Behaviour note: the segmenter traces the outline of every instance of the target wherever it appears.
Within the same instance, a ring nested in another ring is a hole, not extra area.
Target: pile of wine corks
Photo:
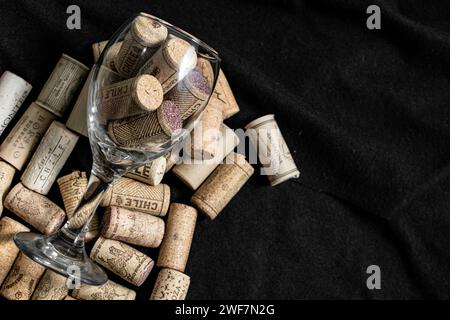
[[[191,280],[186,270],[199,214],[215,220],[254,173],[254,169],[236,149],[242,139],[223,122],[240,111],[224,73],[220,70],[215,87],[212,66],[206,59],[198,57],[187,42],[170,34],[164,26],[149,18],[139,17],[122,42],[114,45],[105,53],[103,68],[107,69],[111,85],[105,88],[102,97],[105,108],[102,115],[107,122],[110,138],[120,145],[132,146],[158,135],[170,136],[183,127],[185,121],[207,102],[205,109],[186,143],[183,151],[191,161],[186,162],[177,149],[130,172],[114,183],[104,196],[99,208],[90,222],[86,236],[90,257],[105,269],[113,279],[100,286],[83,285],[73,288],[65,277],[46,269],[19,252],[12,239],[16,233],[30,231],[46,234],[53,234],[70,218],[71,224],[83,225],[87,218],[81,211],[74,217],[74,211],[88,183],[86,168],[71,168],[61,172],[79,139],[87,142],[86,114],[89,68],[65,54],[61,57],[37,98],[19,118],[0,146],[0,193],[2,197],[0,212],[5,208],[6,215],[0,218],[0,296],[13,300],[135,300],[140,286],[149,281],[149,275],[155,272],[156,279],[152,290],[142,297],[154,300],[186,300]],[[252,121],[247,127],[253,129],[249,136],[253,145],[276,145],[269,154],[257,152],[262,166],[275,160],[281,170],[267,176],[272,186],[299,175],[299,173],[272,114]],[[0,79],[0,124],[7,126],[32,88],[27,82],[10,72],[5,72]],[[177,203],[164,177],[171,171],[187,186],[185,192],[191,195],[190,203]],[[173,77],[182,56],[188,70],[184,78]],[[93,44],[94,60],[98,59],[106,45],[106,41]],[[270,138],[264,138],[258,130],[274,129]],[[50,199],[48,195],[51,189],[58,190],[61,196]],[[75,101],[74,93],[80,93]]]

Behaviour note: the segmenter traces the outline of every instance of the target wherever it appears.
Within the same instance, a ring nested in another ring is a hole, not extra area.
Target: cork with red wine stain
[[[184,79],[184,80],[176,85],[167,95],[167,99],[172,100],[176,104],[180,111],[181,117],[183,121],[187,119],[199,109],[205,105],[211,93],[211,88],[207,78],[200,72],[196,70],[192,70]]]
[[[164,132],[169,136],[175,135],[181,131],[182,127],[182,121],[181,117],[180,112],[176,104],[173,101],[167,100],[162,103],[161,107],[157,111],[157,116],[159,124]]]

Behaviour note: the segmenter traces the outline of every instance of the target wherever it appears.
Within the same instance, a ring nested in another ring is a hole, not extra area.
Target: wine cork
[[[253,167],[246,161],[244,156],[233,152],[226,157],[226,162],[218,166],[215,170],[194,194],[191,199],[191,202],[210,219],[215,219],[216,217],[231,200],[243,186],[254,172]]]
[[[46,195],[49,191],[62,168],[70,155],[78,140],[78,136],[70,131],[62,124],[54,120],[44,135],[44,136],[31,159],[21,178],[21,182],[28,188],[39,193]]]
[[[206,103],[211,93],[211,88],[206,78],[197,70],[193,70],[167,94],[167,99],[174,101],[178,108],[179,108],[182,120],[186,120]]]
[[[214,96],[221,101],[224,105],[223,114],[225,119],[227,119],[239,112],[240,110],[232,91],[226,78],[222,70],[220,70],[219,73],[214,91]]]
[[[218,148],[219,152],[211,159],[200,161],[193,161],[190,163],[182,163],[175,166],[173,170],[174,174],[184,183],[193,190],[196,190],[219,165],[223,160],[239,143],[239,138],[234,131],[227,127],[226,125],[222,124],[220,128],[220,138],[218,144]]]
[[[93,74],[93,70],[92,68],[86,80],[80,93],[74,106],[66,123],[66,126],[70,129],[84,136],[88,137],[87,120],[88,95],[89,91],[89,85]],[[108,68],[102,65],[99,70],[99,76],[103,78],[107,84],[119,82],[123,79],[119,74]]]
[[[12,165],[18,170],[22,170],[24,164],[28,161],[39,141],[55,118],[53,114],[33,103],[32,103],[13,128],[4,141],[0,146],[0,157]]]
[[[219,147],[218,143],[221,137],[220,128],[223,121],[223,110],[222,105],[218,100],[213,97],[212,96],[209,102],[201,116],[198,124],[191,133],[192,144],[191,145],[191,155],[196,159],[211,159],[215,157]]]
[[[88,182],[85,172],[75,171],[72,173],[62,177],[57,180],[60,191],[68,219],[71,219],[71,224],[76,223],[72,220],[75,210],[82,198]],[[88,242],[93,239],[98,237],[100,233],[100,221],[97,213],[95,213],[91,219],[88,226],[88,230],[84,239]],[[84,220],[79,222],[78,227],[81,227],[85,222]],[[73,226],[77,228],[77,225]]]
[[[54,272],[50,270],[46,270],[34,292],[31,300],[62,300],[68,295],[69,291],[67,284],[67,278]]]
[[[140,71],[140,73],[153,75],[159,80],[162,86],[164,94],[170,90],[192,70],[194,69],[197,63],[197,55],[194,47],[184,40],[176,37],[169,37],[167,40],[143,66]]]
[[[74,298],[82,300],[135,300],[136,296],[136,292],[112,281],[108,280],[105,284],[99,286],[89,285],[83,285],[78,289],[73,290],[72,295]]]
[[[19,254],[12,268],[2,286],[0,294],[9,300],[30,300],[32,294],[45,270],[45,268],[32,260],[22,253]]]
[[[167,154],[166,153],[165,159],[166,157],[166,167],[165,171],[166,173],[169,171],[179,162],[180,158],[180,150],[175,146],[172,150],[172,151]]]
[[[149,300],[185,300],[187,295],[190,283],[190,277],[178,271],[164,268],[160,270],[151,295]]]
[[[153,267],[154,261],[149,257],[143,253],[121,242],[100,237],[96,242],[89,257],[107,269],[111,271],[132,284],[138,286],[142,285],[147,278]]]
[[[62,117],[66,109],[69,105],[75,93],[87,75],[89,69],[83,64],[65,54],[63,54],[54,69],[49,78],[45,84],[38,97],[36,103],[59,117]]]
[[[102,236],[109,239],[122,241],[127,243],[150,248],[156,248],[160,245],[164,235],[164,221],[160,218],[140,212],[112,206],[113,207],[108,207],[103,218]]]
[[[103,118],[109,120],[114,120],[128,117],[156,110],[161,105],[163,98],[162,86],[156,78],[147,74],[139,76],[106,86],[102,92],[102,104],[101,113]]]
[[[120,146],[135,146],[144,145],[149,142],[155,143],[167,141],[168,137],[162,130],[157,117],[157,112],[152,112],[154,113],[140,115],[123,119],[108,122],[107,131],[109,136],[114,142]]]
[[[104,57],[103,65],[104,65],[113,70],[116,70],[115,63],[115,61],[120,50],[122,45],[122,42],[117,42],[112,45],[107,53],[105,59]],[[108,41],[103,41],[96,43],[92,44],[92,49],[95,63],[97,62],[100,56],[108,43]]]
[[[19,253],[19,249],[15,244],[13,239],[15,235],[20,232],[27,232],[31,230],[20,223],[8,217],[3,217],[0,221],[0,283],[0,287],[7,275],[13,265],[16,258]]]
[[[163,268],[168,268],[183,272],[184,272],[187,262],[191,246],[197,218],[197,210],[194,208],[183,204],[173,203],[170,206],[166,228],[166,232],[161,245],[157,262],[157,266]]]
[[[22,183],[19,183],[11,189],[6,198],[4,203],[5,207],[30,224],[44,234],[51,234],[57,231],[64,221],[65,217],[65,214],[63,210],[50,200],[41,194],[31,191],[24,187]]]
[[[153,55],[166,39],[168,32],[167,28],[161,24],[159,22],[148,17],[139,16],[134,20],[132,25],[124,40],[116,60],[116,66],[119,73],[123,76],[128,78],[134,76],[145,62]]]
[[[13,179],[15,171],[14,167],[13,167],[7,163],[2,161],[0,161],[0,197],[1,201],[0,206],[0,216],[2,215],[3,209],[3,204],[5,196],[9,189]]]
[[[9,71],[5,71],[0,78],[0,135],[1,135],[21,106],[30,92],[32,88],[30,84],[20,77]]]
[[[164,156],[160,156],[162,157],[157,158],[152,161],[145,164],[127,173],[125,176],[132,179],[143,182],[150,185],[155,186],[159,184],[162,180],[166,171],[167,160]]]
[[[182,120],[181,116],[180,111],[177,106],[173,101],[167,100],[162,103],[161,108],[158,108],[157,113],[158,122],[164,133],[169,136],[175,135],[179,134],[182,127]]]
[[[85,172],[75,171],[60,178],[59,177],[57,181],[60,191],[66,212],[69,218],[72,216],[77,206],[80,201],[87,186],[88,181]]]
[[[168,185],[162,184],[155,186],[151,186],[128,178],[122,177],[107,190],[101,202],[101,206],[116,206],[148,213],[157,216],[166,216],[170,202],[170,189]]]
[[[277,123],[275,120],[274,115],[266,115],[251,122],[245,127],[250,141],[258,152],[258,157],[262,165],[264,166],[263,171],[267,176],[271,185],[274,186],[293,178],[298,178],[300,174],[288,147],[284,139]]]
[[[101,54],[105,48],[108,43],[108,40],[104,40],[106,41],[102,41],[95,43],[92,44],[92,51],[95,64],[98,60]]]
[[[198,71],[203,75],[203,77],[207,79],[209,87],[213,89],[214,79],[214,72],[211,63],[205,58],[199,56],[197,59],[197,64],[195,68]]]

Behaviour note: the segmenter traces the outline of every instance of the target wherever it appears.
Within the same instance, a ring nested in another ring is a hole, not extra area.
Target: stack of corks
[[[6,216],[0,219],[0,295],[10,300],[135,300],[137,288],[145,282],[156,265],[158,274],[152,290],[147,297],[153,300],[184,300],[187,296],[191,280],[185,272],[199,213],[210,219],[216,218],[255,172],[242,154],[234,151],[242,139],[223,122],[240,111],[223,70],[220,70],[215,87],[213,69],[207,60],[197,56],[194,48],[184,40],[173,35],[159,22],[148,17],[141,16],[136,19],[123,42],[113,45],[105,54],[102,70],[108,74],[110,83],[102,92],[104,109],[101,116],[107,125],[109,137],[119,145],[132,146],[145,143],[156,136],[172,136],[183,128],[184,122],[210,99],[186,144],[189,161],[180,162],[179,149],[145,164],[122,177],[106,192],[96,213],[90,222],[86,240],[92,243],[90,257],[104,268],[122,279],[119,283],[109,280],[102,286],[81,285],[73,290],[66,278],[41,266],[20,253],[13,240],[15,233],[31,231],[52,234],[69,218],[71,224],[83,225],[86,219],[82,212],[74,216],[74,211],[87,185],[87,173],[75,168],[71,173],[59,176],[80,135],[87,136],[86,120],[87,91],[89,79],[88,68],[66,55],[62,56],[41,92],[36,102],[32,103],[0,146],[0,193],[3,206],[17,216]],[[257,153],[263,166],[272,161],[277,161],[278,172],[268,175],[271,184],[275,185],[299,174],[273,116],[269,115],[252,121],[247,127],[254,130],[248,135],[255,146],[270,143],[257,131],[261,129],[276,129],[270,138],[271,147],[275,139],[277,147],[268,158],[267,153]],[[164,181],[164,175],[170,170],[193,191],[190,205],[171,201],[171,189]],[[4,81],[19,94],[20,100],[8,99],[8,105],[13,115],[32,87],[22,79],[8,74],[6,80],[0,79],[0,94]],[[80,93],[65,125],[55,119],[64,116],[74,94],[79,88]],[[59,187],[62,201],[60,206],[46,196],[55,184]],[[108,43],[104,41],[93,45],[94,59],[98,58]],[[175,76],[182,57],[187,72],[184,77]],[[24,168],[20,181],[11,188],[14,174]],[[155,262],[150,256],[148,248],[160,250]]]

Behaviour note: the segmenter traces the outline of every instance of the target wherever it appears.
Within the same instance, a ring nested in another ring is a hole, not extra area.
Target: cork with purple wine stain
[[[130,147],[135,146],[142,146],[148,143],[165,142],[173,134],[178,134],[182,127],[182,123],[178,108],[173,102],[174,101],[165,100],[158,109],[154,112],[109,122],[107,129],[109,137],[118,145]]]
[[[211,93],[211,88],[208,80],[202,73],[197,70],[192,70],[189,74],[170,91],[167,96],[167,99],[172,100],[176,104],[180,111],[181,117],[183,121],[188,118],[205,105]]]
[[[174,102],[170,100],[165,100],[161,106],[157,111],[157,116],[159,124],[166,135],[167,134],[168,136],[177,135],[182,128],[182,120],[180,112],[177,106]]]

